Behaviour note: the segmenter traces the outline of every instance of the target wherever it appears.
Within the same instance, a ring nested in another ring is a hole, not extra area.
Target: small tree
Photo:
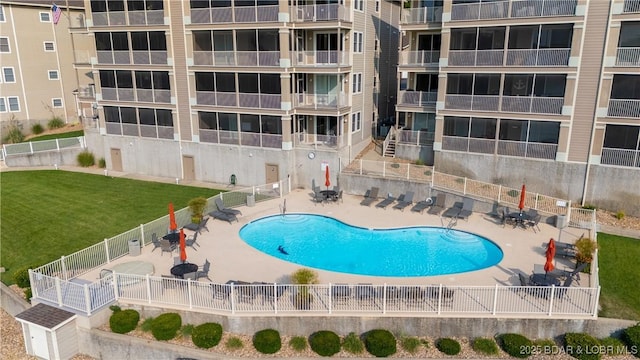
[[[593,254],[597,248],[597,243],[591,239],[583,237],[577,241],[575,245],[577,250],[576,261],[582,263],[591,263],[593,258]]]
[[[299,285],[316,284],[319,282],[318,274],[314,270],[303,268],[295,271],[291,276],[292,282]],[[300,286],[298,289],[298,293],[296,294],[295,301],[296,306],[300,309],[308,309],[313,299],[309,291],[307,286]]]
[[[191,212],[191,219],[193,223],[199,223],[202,219],[205,208],[207,204],[207,199],[203,197],[197,197],[189,200],[188,206]]]

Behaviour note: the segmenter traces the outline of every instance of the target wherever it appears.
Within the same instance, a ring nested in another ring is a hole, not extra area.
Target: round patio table
[[[152,275],[154,272],[154,267],[152,263],[143,261],[131,261],[120,264],[116,265],[112,268],[113,272],[125,274],[142,275]]]
[[[183,263],[173,266],[170,271],[172,275],[177,276],[175,277],[183,278],[184,274],[195,272],[199,269],[197,264],[189,263]]]

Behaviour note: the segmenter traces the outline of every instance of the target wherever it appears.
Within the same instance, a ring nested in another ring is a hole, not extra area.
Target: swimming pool
[[[311,214],[287,214],[266,217],[250,222],[241,228],[239,235],[249,245],[262,252],[286,261],[314,268],[350,274],[392,277],[406,277],[429,276],[462,273],[486,268],[501,262],[504,253],[495,243],[483,237],[459,230],[436,227],[412,227],[388,229],[369,229],[350,225],[329,217]]]

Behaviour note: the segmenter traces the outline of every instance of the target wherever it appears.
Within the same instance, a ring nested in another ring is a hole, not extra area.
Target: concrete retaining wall
[[[56,164],[59,166],[66,165],[78,165],[77,158],[79,153],[85,150],[80,148],[74,148],[70,149],[62,149],[59,151],[38,152],[33,154],[17,155],[10,155],[5,158],[5,164],[9,167],[29,167],[52,166]],[[96,157],[96,162],[97,160],[99,157]]]
[[[10,288],[3,283],[0,282],[0,303],[5,311],[12,316],[14,316],[26,310],[32,306],[23,298],[10,289]]]

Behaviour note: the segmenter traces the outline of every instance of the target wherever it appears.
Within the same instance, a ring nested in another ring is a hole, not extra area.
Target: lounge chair
[[[428,214],[437,215],[438,215],[445,209],[446,203],[446,193],[440,193],[436,196],[436,200],[435,202],[428,211]]]
[[[207,218],[203,218],[198,224],[191,223],[184,226],[183,228],[186,229],[193,231],[197,233],[201,233],[203,229],[208,231],[207,232],[209,231],[206,225],[209,219],[208,216]]]
[[[457,217],[460,212],[461,212],[463,204],[462,202],[455,202],[453,206],[445,210],[441,215],[443,217],[448,217],[450,218]]]
[[[414,192],[410,191],[408,191],[405,195],[403,200],[402,201],[398,200],[398,202],[393,208],[393,209],[397,209],[403,211],[404,209],[405,208],[413,203]]]
[[[361,202],[360,204],[366,206],[370,206],[373,202],[377,200],[379,189],[378,187],[372,187],[369,191],[368,189],[366,194],[365,192],[365,197]]]
[[[577,252],[575,248],[563,247],[556,247],[556,252],[555,256],[557,257],[570,258],[575,258],[577,254]]]
[[[223,201],[220,197],[216,197],[214,201],[218,211],[220,211],[226,213],[236,215],[242,215],[242,212],[239,210],[225,207]]]
[[[411,209],[412,210],[410,211],[423,213],[424,211],[425,210],[433,205],[433,200],[430,196],[429,198],[420,201],[414,205]]]
[[[456,217],[460,218],[467,220],[466,219],[473,214],[473,209],[475,202],[475,200],[471,198],[465,197],[463,200],[463,205],[461,210]]]
[[[208,213],[208,215],[216,219],[227,221],[231,224],[233,220],[234,221],[238,221],[237,217],[233,214],[229,214],[218,210],[214,210],[214,211]]]
[[[389,194],[386,196],[388,197],[376,204],[376,208],[381,208],[386,209],[386,207],[395,201],[397,199],[390,194]]]

